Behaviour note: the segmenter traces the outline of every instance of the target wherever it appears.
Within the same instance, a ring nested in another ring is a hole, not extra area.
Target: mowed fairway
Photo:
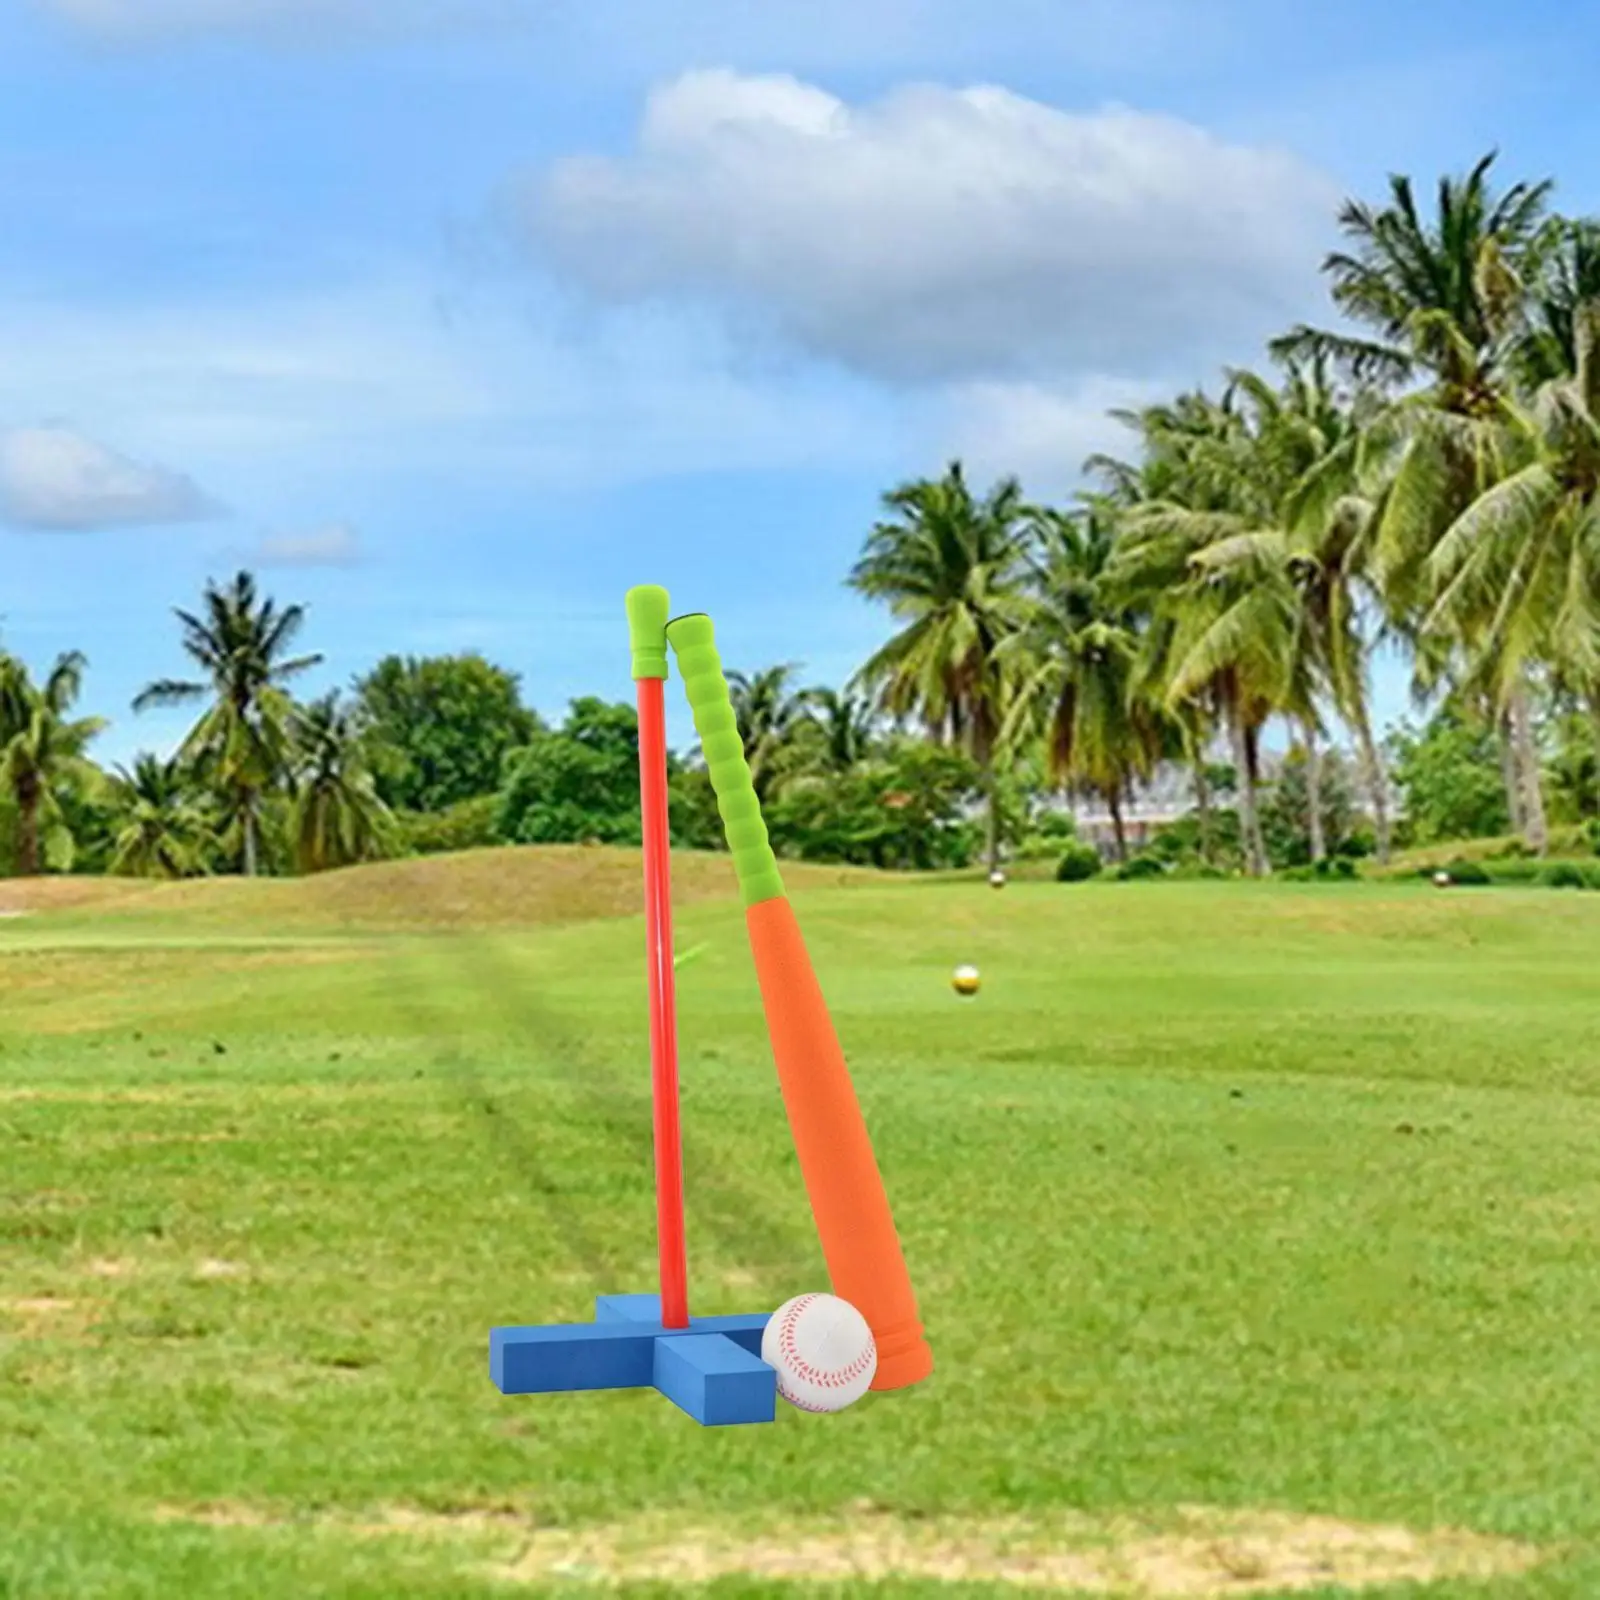
[[[703,1431],[653,1393],[504,1399],[487,1380],[486,1334],[496,1322],[585,1320],[595,1293],[652,1289],[655,1269],[641,924],[575,887],[572,853],[550,856],[549,893],[526,896],[527,924],[451,889],[447,870],[412,879],[399,904],[315,885],[198,885],[0,921],[0,1596],[460,1596],[564,1593],[610,1579],[647,1593],[781,1594],[807,1572],[835,1593],[976,1595],[1053,1585],[1064,1593],[1593,1597],[1600,1592],[1600,895],[1380,886],[954,885],[795,874],[795,900],[869,1115],[939,1366],[929,1384],[823,1418],[781,1409],[776,1426]],[[679,976],[692,1299],[698,1312],[763,1310],[825,1281],[776,1088],[729,870],[687,861],[679,945],[707,947]],[[962,960],[983,968],[981,997],[956,1000],[947,975]],[[637,887],[637,860],[617,858],[615,881]]]

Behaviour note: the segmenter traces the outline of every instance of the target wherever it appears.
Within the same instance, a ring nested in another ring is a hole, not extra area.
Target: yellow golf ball
[[[965,996],[976,995],[980,985],[980,975],[976,966],[964,965],[955,969],[952,975],[952,986],[958,994]]]

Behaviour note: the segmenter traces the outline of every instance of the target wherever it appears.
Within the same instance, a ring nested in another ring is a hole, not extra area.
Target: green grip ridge
[[[784,897],[785,893],[745,755],[709,616],[695,614],[674,619],[665,630],[676,659],[714,791],[745,907]]]
[[[628,590],[625,601],[629,625],[631,656],[631,677],[635,680],[651,678],[664,679],[668,676],[666,630],[671,608],[667,589],[653,585],[641,585]]]

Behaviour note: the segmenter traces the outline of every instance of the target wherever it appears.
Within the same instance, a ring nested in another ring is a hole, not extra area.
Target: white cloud
[[[930,460],[962,459],[973,482],[987,482],[1010,474],[1018,477],[1031,497],[1061,500],[1083,485],[1082,464],[1095,453],[1123,456],[1136,453],[1134,436],[1110,414],[1115,409],[1132,409],[1170,395],[1172,386],[1158,381],[1138,382],[1096,376],[1062,387],[984,382],[958,385],[941,394],[922,427]]]
[[[535,247],[561,276],[604,305],[660,300],[723,305],[732,317],[774,328],[812,354],[888,380],[1012,379],[1091,370],[1158,372],[1232,356],[1316,301],[1318,254],[1339,194],[1331,180],[1280,150],[1230,144],[1177,118],[1118,108],[1072,114],[997,88],[904,87],[872,104],[853,106],[796,79],[706,71],[685,75],[650,95],[632,155],[568,157],[527,182],[519,214]]]
[[[457,483],[465,505],[476,490],[612,483],[694,472],[867,464],[895,447],[901,428],[884,396],[804,369],[774,377],[731,362],[725,339],[689,318],[645,312],[605,318],[593,327],[558,326],[539,309],[505,302],[494,288],[464,296],[447,320],[438,313],[437,285],[400,274],[311,295],[222,301],[188,298],[120,305],[70,303],[0,283],[0,415],[71,416],[90,432],[152,459],[179,462],[252,517],[279,528],[316,526],[317,502],[348,504],[380,485],[425,480],[443,521],[452,515],[448,484]]]
[[[344,523],[334,523],[307,531],[267,535],[262,539],[255,553],[255,559],[265,565],[308,567],[337,567],[354,565],[362,559],[361,544],[354,528]]]
[[[0,518],[20,527],[41,530],[89,530],[115,527],[167,525],[204,519],[218,514],[220,509],[185,475],[154,464],[138,462],[65,426],[17,427],[0,435]]]

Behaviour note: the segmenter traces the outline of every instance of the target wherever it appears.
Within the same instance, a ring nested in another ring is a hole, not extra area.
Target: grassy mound
[[[546,846],[485,849],[361,866],[301,879],[220,878],[156,884],[129,879],[49,878],[0,882],[0,908],[27,913],[88,912],[181,922],[210,931],[238,929],[260,933],[329,928],[364,930],[495,929],[636,915],[642,911],[641,858],[638,850],[606,847]],[[734,896],[736,885],[731,861],[725,854],[682,852],[673,857],[673,897],[678,905]],[[801,890],[883,881],[885,875],[863,870],[790,863],[783,868],[786,885]]]

